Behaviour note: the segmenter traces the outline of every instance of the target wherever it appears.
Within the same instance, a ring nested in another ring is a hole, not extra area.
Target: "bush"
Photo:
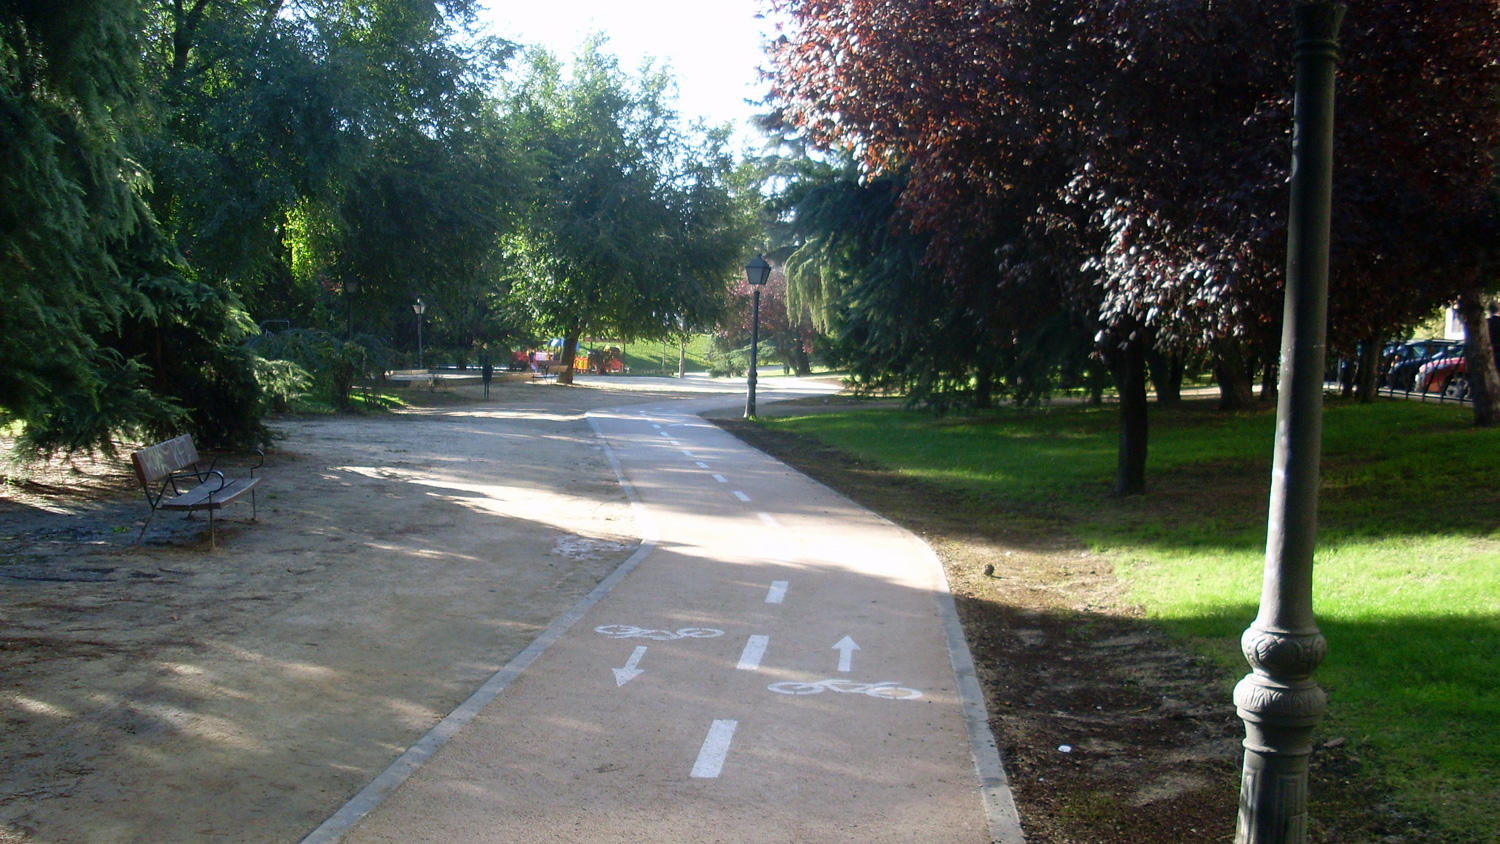
[[[313,384],[313,376],[296,363],[286,360],[270,360],[256,355],[254,359],[255,377],[260,386],[264,412],[286,413],[292,409],[293,402],[306,394]]]
[[[749,348],[726,348],[716,339],[707,351],[706,356],[709,374],[715,377],[740,377],[745,375],[748,370],[749,360]]]
[[[265,370],[267,378],[283,379],[280,399],[290,402],[296,395],[312,391],[325,396],[338,409],[350,409],[350,397],[355,383],[362,378],[368,377],[382,350],[376,344],[360,341],[344,341],[325,331],[310,329],[293,329],[287,331],[262,335],[255,344],[256,351],[270,364],[282,363],[291,364],[310,379],[308,384],[300,384],[292,371],[284,367]]]

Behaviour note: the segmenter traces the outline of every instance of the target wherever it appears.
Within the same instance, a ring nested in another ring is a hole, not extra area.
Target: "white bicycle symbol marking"
[[[861,683],[843,679],[831,678],[815,682],[784,681],[772,684],[767,689],[780,694],[793,695],[817,694],[828,691],[850,694],[862,694],[876,698],[896,700],[920,698],[922,694],[919,690],[900,686],[893,681],[885,681],[874,683]]]
[[[634,638],[644,638],[656,641],[668,641],[686,638],[712,638],[724,635],[724,631],[711,628],[686,627],[675,631],[644,628],[632,625],[613,624],[596,627],[594,632],[613,638],[621,639]]]

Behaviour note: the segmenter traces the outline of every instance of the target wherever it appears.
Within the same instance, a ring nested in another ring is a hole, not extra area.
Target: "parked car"
[[[1416,389],[1423,393],[1440,392],[1447,398],[1462,400],[1468,398],[1469,386],[1466,359],[1461,354],[1435,358],[1425,363],[1418,369],[1415,379]]]
[[[1400,344],[1388,355],[1386,365],[1385,386],[1398,390],[1411,391],[1417,389],[1417,373],[1423,365],[1435,359],[1462,355],[1464,346],[1462,341],[1431,340],[1415,340]]]

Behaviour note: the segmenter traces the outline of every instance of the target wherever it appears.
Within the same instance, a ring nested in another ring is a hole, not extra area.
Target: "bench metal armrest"
[[[249,451],[242,453],[247,456],[252,454],[257,458],[256,462],[248,467],[249,474],[253,478],[255,470],[264,467],[265,456],[264,449],[256,448]],[[209,466],[209,473],[217,472],[216,468],[219,457],[217,455]]]

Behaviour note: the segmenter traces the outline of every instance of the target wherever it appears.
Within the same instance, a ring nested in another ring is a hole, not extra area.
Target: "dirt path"
[[[249,504],[225,510],[217,551],[209,551],[206,523],[163,513],[139,547],[132,544],[147,507],[119,464],[46,477],[8,490],[0,506],[0,598],[0,841],[295,841],[319,823],[628,555],[638,539],[625,499],[582,414],[587,408],[629,400],[616,389],[507,384],[487,404],[470,394],[425,395],[435,406],[388,416],[291,420],[274,424],[282,438],[268,454],[258,524],[247,524]]]

